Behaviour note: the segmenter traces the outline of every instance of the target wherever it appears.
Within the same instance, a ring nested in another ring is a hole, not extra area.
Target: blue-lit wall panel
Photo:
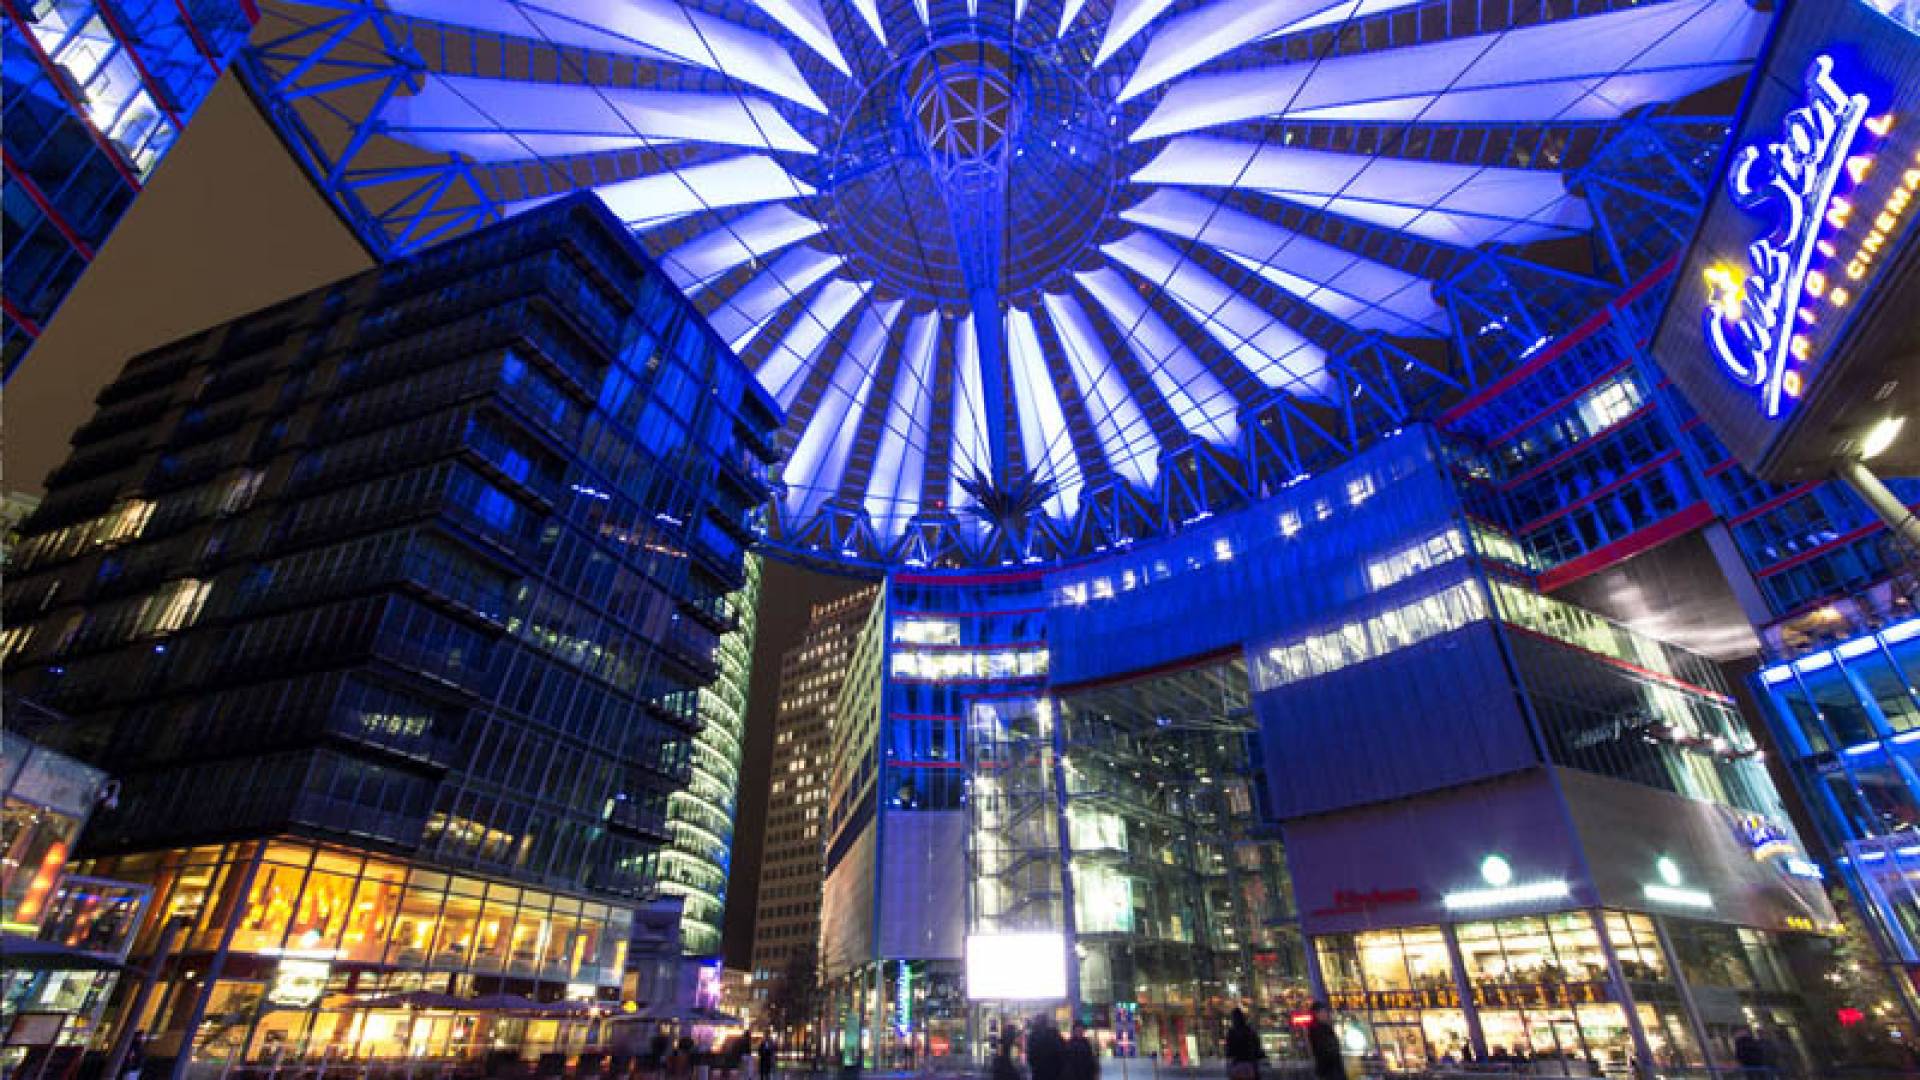
[[[1762,670],[1755,682],[1794,778],[1857,897],[1874,920],[1893,956],[1909,965],[1920,960],[1920,714],[1920,618],[1910,618],[1879,630]]]
[[[1306,632],[1344,618],[1346,611],[1379,591],[1365,560],[1426,539],[1452,525],[1460,511],[1453,487],[1439,462],[1440,446],[1423,427],[1386,440],[1350,462],[1278,494],[1245,511],[1189,527],[1168,540],[1048,576],[1047,588],[1052,607],[1047,627],[1056,685],[1073,685],[1198,657],[1287,633]]]
[[[1407,796],[1507,774],[1538,763],[1519,696],[1501,655],[1499,638],[1492,622],[1482,621],[1389,655],[1303,682],[1254,694],[1254,706],[1262,727],[1273,813],[1289,818]]]
[[[3,375],[9,378],[86,266],[213,85],[251,28],[251,6],[242,0],[7,0],[0,4],[0,52],[4,53],[5,246]]]

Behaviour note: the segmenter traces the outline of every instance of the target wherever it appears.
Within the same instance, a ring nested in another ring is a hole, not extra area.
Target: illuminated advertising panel
[[[1718,435],[1748,468],[1773,480],[1805,479],[1825,473],[1834,457],[1858,452],[1870,427],[1920,387],[1902,387],[1900,374],[1914,363],[1914,219],[1920,215],[1920,39],[1858,0],[1837,3],[1788,5],[1740,116],[1691,248],[1680,266],[1654,348],[1656,358]]]
[[[975,1000],[1021,1001],[1059,1000],[1066,996],[1066,947],[1064,934],[1043,931],[971,934],[966,943],[966,976],[968,997]]]

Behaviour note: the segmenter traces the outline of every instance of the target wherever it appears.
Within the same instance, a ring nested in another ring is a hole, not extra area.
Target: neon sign
[[[1734,204],[1752,213],[1773,212],[1775,227],[1748,245],[1748,274],[1717,266],[1706,270],[1708,301],[1704,314],[1706,340],[1724,369],[1738,382],[1759,391],[1766,416],[1779,417],[1787,399],[1799,396],[1812,349],[1802,331],[1814,318],[1803,305],[1817,257],[1832,258],[1833,245],[1822,237],[1824,230],[1844,228],[1851,209],[1835,192],[1843,177],[1861,180],[1872,163],[1872,156],[1850,154],[1862,126],[1881,136],[1891,124],[1891,116],[1868,120],[1869,100],[1864,94],[1848,93],[1834,79],[1831,57],[1816,56],[1805,75],[1806,104],[1786,114],[1778,140],[1744,147],[1735,155],[1726,180]]]

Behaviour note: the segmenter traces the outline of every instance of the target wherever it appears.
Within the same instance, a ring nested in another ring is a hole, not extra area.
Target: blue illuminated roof
[[[1684,103],[1746,73],[1767,19],[1742,0],[1597,0],[1572,19],[1503,0],[601,0],[269,0],[245,70],[251,88],[340,210],[378,250],[399,254],[580,188],[594,188],[705,312],[789,414],[770,538],[818,556],[884,564],[1006,564],[1059,559],[1128,543],[1278,487],[1498,377],[1637,273],[1628,244],[1682,236],[1723,120]],[[1589,236],[1636,199],[1632,232],[1584,267],[1537,259],[1537,249]],[[1600,160],[1640,128],[1693,125],[1665,174],[1647,153],[1621,151],[1606,177]]]

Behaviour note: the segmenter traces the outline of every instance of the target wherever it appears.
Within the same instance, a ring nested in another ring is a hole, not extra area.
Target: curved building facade
[[[714,656],[719,676],[699,693],[700,730],[692,740],[691,775],[685,787],[668,796],[667,821],[673,841],[662,850],[661,891],[684,898],[680,940],[687,955],[707,956],[719,953],[727,896],[743,741],[758,615],[761,573],[760,558],[749,556],[746,561],[746,584],[725,598],[724,611],[734,627],[720,637]]]

